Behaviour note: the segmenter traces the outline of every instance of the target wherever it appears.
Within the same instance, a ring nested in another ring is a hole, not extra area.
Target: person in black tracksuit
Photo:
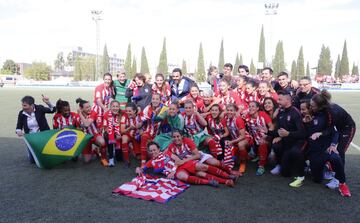
[[[345,175],[343,162],[336,148],[336,143],[337,145],[339,135],[334,126],[334,120],[330,110],[330,105],[328,99],[324,95],[328,94],[327,91],[323,91],[323,92],[314,96],[313,97],[310,102],[310,106],[313,116],[311,120],[305,124],[308,145],[306,154],[310,162],[311,173],[315,182],[318,183],[322,182],[324,168],[326,163],[329,161],[335,173],[335,177],[339,182],[339,190],[343,196],[351,196],[350,192],[345,182]]]
[[[332,116],[334,119],[334,124],[339,134],[339,136],[337,144],[337,149],[344,165],[345,165],[345,153],[347,150],[351,142],[352,141],[356,131],[356,125],[353,119],[349,113],[337,104],[333,103],[330,105]]]
[[[301,119],[301,115],[299,111],[291,104],[291,95],[287,92],[283,91],[279,91],[279,104],[282,108],[277,117],[276,128],[274,131],[269,131],[268,135],[276,138],[281,140],[279,141],[275,139],[272,146],[276,155],[277,162],[281,167],[281,175],[288,177],[293,172],[295,176],[300,177],[304,177],[304,157],[303,150],[305,146],[305,129]]]
[[[312,87],[311,81],[310,77],[304,76],[306,77],[302,77],[299,82],[299,87],[297,91],[295,96],[293,98],[293,105],[297,108],[299,109],[300,107],[300,101],[303,100],[309,100],[316,94],[320,93],[319,89]]]

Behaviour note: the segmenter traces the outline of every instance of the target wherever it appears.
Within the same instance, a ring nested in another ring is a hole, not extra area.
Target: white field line
[[[351,146],[352,146],[359,151],[360,151],[360,146],[357,145],[351,142]]]

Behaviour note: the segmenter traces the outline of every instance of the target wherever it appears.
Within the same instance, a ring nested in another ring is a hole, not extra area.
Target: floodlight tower
[[[95,21],[96,27],[96,68],[94,80],[96,80],[97,77],[99,77],[99,58],[100,40],[100,22],[98,21],[102,20],[101,15],[102,17],[102,11],[95,10],[91,10],[92,18],[93,21]]]
[[[273,59],[272,52],[272,43],[273,29],[272,31],[273,16],[277,15],[278,11],[279,3],[265,3],[265,14],[266,16],[270,16],[270,38],[269,36],[270,43],[269,41],[270,50],[271,60]]]

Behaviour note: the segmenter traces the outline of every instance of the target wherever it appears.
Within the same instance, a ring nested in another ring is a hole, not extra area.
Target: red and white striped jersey
[[[132,125],[136,126],[137,124],[142,123],[140,116],[138,115],[132,118],[130,118],[127,114],[123,114],[120,121],[120,125],[124,125],[126,129]],[[127,133],[132,137],[136,137],[134,136],[140,131],[136,130],[131,130]]]
[[[145,168],[142,169],[145,170],[149,168],[153,168],[155,173],[162,173],[167,176],[168,175],[172,172],[176,171],[176,167],[175,163],[171,158],[171,154],[163,153],[162,151],[157,157],[153,158],[150,160],[145,164]]]
[[[245,100],[246,96],[246,91],[240,88],[237,88],[233,91],[236,92],[241,100]]]
[[[181,146],[177,146],[175,143],[171,143],[169,146],[167,150],[178,157],[178,158],[183,159],[190,157],[193,153],[193,152],[196,148],[194,141],[189,138],[183,137],[183,142]]]
[[[93,102],[92,110],[95,111],[98,115],[102,116],[104,113],[103,109],[97,104],[97,100],[100,99],[105,106],[106,107],[108,107],[110,103],[111,99],[113,95],[113,89],[111,88],[106,88],[104,84],[100,84],[95,88],[94,103]]]
[[[155,137],[158,134],[161,123],[162,122],[156,122],[154,121],[154,117],[157,115],[153,109],[151,105],[147,105],[142,112],[140,117],[142,122],[146,122],[145,129],[144,131],[148,133],[151,137]]]
[[[245,129],[245,124],[242,118],[240,117],[236,117],[232,118],[226,118],[226,125],[229,131],[230,135],[232,139],[236,139],[240,137],[240,131],[241,129]],[[245,131],[246,133],[244,134],[249,134]]]
[[[268,92],[263,96],[259,94],[258,95],[258,101],[261,105],[262,104],[264,103],[264,99],[267,97],[271,97],[272,98],[276,101],[278,100],[278,96],[276,92]]]
[[[246,93],[245,100],[243,100],[247,103],[254,101],[259,102],[259,99],[258,92],[254,91],[253,94],[250,95]]]
[[[199,96],[196,98],[194,98],[189,94],[187,95],[181,99],[180,100],[180,104],[182,104],[189,100],[191,100],[194,104],[195,105],[197,110],[199,110],[202,106],[203,108],[204,103],[202,98]]]
[[[76,127],[74,128],[80,127],[80,118],[78,114],[71,111],[69,117],[65,117],[60,113],[56,113],[53,118],[53,129],[63,129],[67,127]]]
[[[99,134],[99,132],[96,125],[96,121],[98,114],[96,112],[92,111],[91,112],[91,113],[84,118],[87,119],[91,119],[94,121],[87,127],[85,127],[84,123],[83,123],[80,118],[80,126],[85,133],[88,134],[95,135]]]
[[[184,119],[184,130],[190,135],[195,135],[203,131],[203,127],[199,124],[199,118],[195,115],[187,116],[186,114],[182,114],[182,115]]]
[[[223,135],[225,132],[226,125],[226,121],[225,119],[219,120],[214,119],[211,115],[208,115],[206,118],[208,124],[207,126],[207,130],[209,134],[210,135],[216,139],[216,140],[220,140],[220,135]]]
[[[171,100],[171,90],[170,86],[168,82],[164,82],[165,86],[164,90],[160,88],[158,88],[156,84],[153,84],[152,87],[152,92],[153,94],[157,94],[161,95],[161,101],[163,104],[168,106],[170,104]]]
[[[268,124],[271,123],[271,119],[269,115],[266,113],[262,111],[259,111],[258,116],[257,118],[253,118],[249,115],[247,115],[245,120],[248,128],[249,133],[251,134],[258,146],[260,144],[260,140],[264,135],[263,131],[268,129],[267,128]]]

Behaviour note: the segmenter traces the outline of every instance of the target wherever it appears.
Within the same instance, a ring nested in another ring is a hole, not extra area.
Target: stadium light
[[[266,16],[270,16],[270,33],[269,42],[270,50],[271,60],[273,59],[272,52],[273,52],[272,48],[272,43],[273,29],[272,31],[273,16],[277,15],[278,13],[279,3],[266,3],[264,4],[265,8],[265,14]]]
[[[96,80],[97,77],[99,77],[99,57],[100,39],[100,25],[99,21],[102,20],[101,15],[102,15],[102,11],[95,10],[91,10],[92,18],[93,21],[95,21],[96,27],[96,68],[94,80]]]

